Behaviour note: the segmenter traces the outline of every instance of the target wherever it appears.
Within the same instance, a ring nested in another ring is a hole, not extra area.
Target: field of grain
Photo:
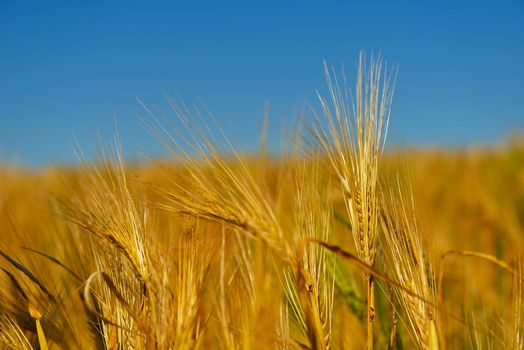
[[[145,128],[172,153],[172,159],[125,165],[117,146],[104,149],[98,163],[31,171],[5,165],[0,172],[0,349],[464,349],[523,349],[524,339],[521,262],[524,224],[524,144],[516,137],[496,147],[455,150],[385,149],[387,125],[396,121],[389,113],[392,96],[392,77],[377,60],[360,65],[351,97],[327,68],[330,95],[321,98],[316,122],[287,131],[288,146],[280,155],[269,154],[263,141],[259,153],[246,155],[236,151],[210,120],[196,116],[182,104],[174,104],[177,124],[152,115]]]

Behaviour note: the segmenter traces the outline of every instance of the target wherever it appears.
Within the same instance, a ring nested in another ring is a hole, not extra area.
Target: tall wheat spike
[[[391,76],[383,66],[381,58],[371,59],[369,69],[366,66],[366,56],[361,52],[359,61],[355,95],[350,97],[346,87],[340,86],[335,73],[330,71],[326,63],[325,68],[331,103],[319,95],[324,118],[327,127],[320,126],[314,129],[315,137],[320,146],[327,154],[330,162],[340,182],[344,195],[344,199],[352,229],[352,235],[359,258],[371,267],[375,265],[377,235],[378,199],[378,183],[379,163],[386,136],[393,90],[391,86]],[[366,275],[368,311],[367,334],[368,349],[373,349],[374,291],[374,283],[372,275]]]

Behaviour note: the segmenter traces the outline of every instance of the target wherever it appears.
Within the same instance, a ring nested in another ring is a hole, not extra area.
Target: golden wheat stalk
[[[419,348],[435,350],[439,349],[436,324],[436,309],[424,300],[436,301],[435,278],[431,265],[427,258],[421,236],[418,230],[415,213],[414,202],[411,190],[401,183],[399,175],[384,186],[381,216],[381,223],[383,234],[384,249],[386,253],[388,273],[401,284],[423,298],[416,298],[402,290],[394,287],[401,306],[406,315],[406,326],[412,338]]]
[[[352,235],[359,258],[371,267],[375,265],[377,235],[378,199],[378,184],[379,162],[386,136],[393,91],[387,69],[383,69],[383,64],[380,56],[376,59],[372,58],[369,69],[365,65],[366,59],[362,52],[360,56],[356,83],[355,96],[351,96],[353,104],[350,103],[347,87],[341,88],[335,73],[331,74],[326,63],[325,70],[330,95],[331,103],[319,96],[324,118],[327,126],[314,128],[315,138],[327,155],[341,185],[344,195],[344,200],[352,229]],[[368,349],[373,349],[374,293],[374,285],[373,276],[367,274],[368,323],[367,328]]]
[[[288,274],[286,280],[286,290],[290,290],[290,300],[293,305],[293,311],[310,343],[312,349],[329,349],[331,345],[331,329],[334,295],[334,277],[331,277],[327,270],[328,258],[326,251],[317,246],[310,245],[304,251],[302,259],[295,261],[295,281]],[[319,164],[313,159],[308,165],[304,159],[296,163],[291,175],[295,186],[294,212],[295,220],[292,231],[293,246],[297,247],[304,239],[316,238],[324,241],[328,239],[330,211],[322,205],[326,202],[325,193],[320,192],[319,171]]]
[[[291,256],[291,249],[285,245],[284,234],[278,222],[273,203],[263,179],[259,177],[254,177],[246,160],[232,145],[222,130],[218,127],[215,135],[207,124],[199,118],[199,112],[189,110],[182,101],[171,100],[171,105],[183,126],[173,126],[174,137],[170,133],[166,126],[153,115],[152,119],[156,122],[147,124],[149,130],[166,148],[184,171],[177,170],[167,172],[174,180],[171,188],[154,187],[168,202],[160,204],[162,208],[217,222],[221,222],[234,227],[249,235],[266,243],[276,255],[285,260]]]

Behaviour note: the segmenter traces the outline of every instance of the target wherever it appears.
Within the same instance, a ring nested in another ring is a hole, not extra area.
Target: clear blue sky
[[[322,66],[323,58],[338,66],[344,64],[350,76],[360,49],[379,50],[388,61],[400,65],[390,131],[391,142],[419,145],[464,145],[490,143],[503,139],[513,129],[524,129],[524,2],[520,0],[476,1],[277,1],[224,1],[219,4],[201,1],[140,1],[37,1],[33,2],[2,0],[0,4],[0,160],[21,162],[32,166],[75,161],[71,145],[76,137],[85,152],[90,155],[98,129],[106,139],[113,135],[115,118],[127,156],[142,150],[153,155],[162,152],[156,142],[140,125],[135,114],[143,112],[134,97],[168,112],[163,93],[191,98],[197,92],[233,139],[248,149],[255,147],[264,103],[269,100],[272,129],[279,129],[279,120],[288,119],[307,101],[315,102],[315,90],[325,88]]]

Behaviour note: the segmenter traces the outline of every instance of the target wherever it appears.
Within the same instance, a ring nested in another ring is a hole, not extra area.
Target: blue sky
[[[2,0],[0,4],[0,161],[15,161],[33,166],[76,161],[72,146],[76,138],[89,158],[99,132],[108,140],[114,133],[116,120],[126,156],[131,157],[141,151],[153,155],[162,155],[161,147],[141,126],[135,114],[144,114],[135,97],[149,105],[170,112],[163,95],[179,95],[190,100],[199,95],[234,141],[247,149],[256,147],[265,101],[269,102],[273,140],[278,140],[281,120],[288,120],[308,101],[315,103],[315,90],[325,91],[322,60],[346,69],[350,77],[360,49],[381,51],[386,61],[400,65],[389,137],[393,144],[453,146],[492,143],[502,140],[513,130],[524,130],[524,2],[520,0],[478,1],[412,1],[279,1],[169,2],[50,1],[36,2]]]

